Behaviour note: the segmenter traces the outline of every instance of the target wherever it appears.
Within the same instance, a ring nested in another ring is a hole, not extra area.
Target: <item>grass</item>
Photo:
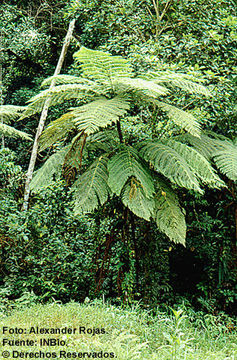
[[[144,360],[189,360],[193,359],[198,360],[232,360],[237,359],[237,330],[233,319],[223,315],[216,317],[211,315],[199,316],[193,312],[186,315],[183,310],[171,310],[169,315],[163,312],[158,312],[155,316],[137,306],[123,308],[105,304],[99,301],[95,301],[86,304],[70,303],[63,305],[56,303],[45,305],[36,305],[11,312],[8,316],[4,316],[0,322],[0,340],[2,345],[3,338],[11,340],[24,340],[29,339],[34,341],[34,346],[1,346],[0,359],[3,351],[10,351],[9,359],[18,358],[36,358],[36,353],[43,358],[57,358],[66,359],[70,358],[83,359],[93,358],[125,360],[139,359]],[[75,334],[42,334],[28,333],[32,327],[37,328],[76,328]],[[40,339],[53,338],[65,343],[54,346],[40,346]],[[17,334],[16,329],[23,328],[23,334]],[[5,326],[5,334],[2,333]],[[21,351],[25,353],[20,356]],[[81,334],[79,330],[82,326]],[[94,336],[91,331],[96,333]]]

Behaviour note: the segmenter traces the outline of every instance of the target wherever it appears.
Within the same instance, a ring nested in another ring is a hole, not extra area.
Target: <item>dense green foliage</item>
[[[93,298],[102,294],[117,301],[129,302],[139,299],[152,304],[180,302],[185,298],[198,308],[213,313],[222,310],[235,313],[237,300],[237,262],[236,229],[237,219],[236,188],[237,170],[236,129],[236,9],[234,1],[159,1],[159,8],[154,7],[155,1],[75,1],[65,2],[49,0],[43,2],[36,0],[29,5],[27,1],[4,1],[0,8],[0,24],[2,31],[3,104],[26,106],[26,101],[31,100],[21,121],[17,121],[14,114],[4,119],[4,107],[1,106],[2,122],[12,128],[0,127],[6,135],[11,135],[15,129],[33,136],[41,109],[45,99],[69,19],[76,17],[76,28],[63,71],[51,93],[51,107],[46,128],[41,139],[41,152],[37,166],[38,172],[32,183],[33,193],[27,215],[21,212],[24,172],[27,168],[30,154],[31,142],[5,137],[6,146],[13,150],[3,149],[0,154],[0,249],[1,290],[3,298],[16,299],[26,290],[32,291],[43,301],[53,297],[65,302],[71,299],[82,300],[87,296]],[[203,190],[206,184],[214,187],[224,184],[221,190]],[[54,180],[43,191],[40,187],[50,179]],[[186,231],[186,248],[171,241],[184,243]],[[120,120],[120,132],[115,126]],[[39,87],[43,80],[44,91]]]
[[[44,306],[37,303],[37,298],[26,292],[15,304],[16,310],[12,313],[1,317],[0,325],[13,329],[16,323],[20,327],[26,329],[35,328],[64,329],[76,328],[76,333],[63,335],[54,335],[56,339],[65,340],[67,346],[57,345],[52,347],[46,346],[42,349],[47,353],[54,353],[59,354],[59,350],[66,351],[68,358],[79,357],[81,352],[98,353],[97,358],[110,358],[110,353],[119,360],[147,360],[151,359],[156,360],[192,360],[196,359],[205,360],[213,360],[234,359],[237,352],[236,321],[222,312],[217,316],[194,311],[188,307],[183,306],[177,309],[168,309],[161,311],[157,309],[152,312],[142,309],[137,305],[132,307],[120,306],[113,306],[98,300],[92,302],[88,297],[83,305],[74,302],[64,305],[55,302]],[[93,337],[90,333],[79,333],[79,326],[83,326],[89,330],[92,322],[96,333]],[[31,338],[38,343],[43,334],[32,334]],[[19,347],[4,346],[11,353],[13,349],[17,351]],[[28,352],[36,352],[35,347],[28,346]],[[22,334],[21,339],[25,339],[26,335]],[[30,304],[31,308],[25,307]]]

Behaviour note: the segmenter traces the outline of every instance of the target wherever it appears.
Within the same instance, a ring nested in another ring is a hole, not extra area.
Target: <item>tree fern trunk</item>
[[[41,114],[33,146],[29,165],[28,170],[26,176],[25,188],[24,193],[24,199],[22,209],[23,211],[28,209],[29,198],[30,194],[30,183],[32,179],[34,169],[36,161],[39,144],[39,139],[42,133],[44,126],[48,114],[48,110],[50,103],[50,95],[45,101]],[[75,24],[75,19],[70,22],[67,34],[65,38],[61,53],[55,70],[54,75],[55,76],[59,74],[61,70],[63,62],[65,58],[67,51],[69,45],[71,40]],[[53,79],[50,85],[49,89],[53,88],[55,84],[55,80]]]
[[[117,121],[117,129],[120,141],[120,143],[123,143],[123,137],[121,129],[121,125],[120,121]]]
[[[133,243],[134,247],[135,255],[135,260],[136,278],[136,287],[138,293],[139,279],[139,264],[138,251],[136,235],[135,231],[136,227],[135,225],[134,216],[132,212],[130,212],[131,224],[131,230]]]

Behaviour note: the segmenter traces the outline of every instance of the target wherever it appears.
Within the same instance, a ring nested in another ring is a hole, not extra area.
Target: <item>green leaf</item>
[[[154,72],[149,74],[151,79],[155,82],[155,83],[168,85],[172,87],[177,88],[177,87],[183,90],[192,94],[199,94],[207,96],[212,96],[211,93],[207,87],[201,84],[200,83],[200,79],[194,77],[186,74],[169,72],[164,72],[156,73]]]
[[[85,94],[92,92],[98,94],[96,87],[90,86],[87,84],[66,84],[53,87],[51,90],[49,89],[44,90],[29,100],[29,105],[27,106],[20,119],[24,119],[42,111],[46,99],[50,99],[49,106],[54,106],[62,103],[69,100],[74,99],[80,99],[84,98]]]
[[[147,161],[151,163],[156,171],[162,174],[174,183],[182,187],[195,190],[201,193],[203,192],[199,185],[198,179],[183,156],[181,156],[178,152],[162,142],[158,140],[156,141],[148,141],[144,142],[139,145],[140,151],[140,155]]]
[[[75,128],[75,125],[71,117],[68,113],[66,113],[56,120],[51,122],[44,130],[40,138],[40,151],[42,151],[51,146],[57,142],[66,138],[67,134]]]
[[[127,60],[120,56],[114,56],[108,53],[96,50],[92,50],[82,47],[79,51],[74,54],[75,59],[79,62],[81,67],[83,71],[83,75],[103,83],[106,82],[112,82],[113,77],[128,77],[132,75],[133,71],[131,66]]]
[[[164,233],[168,236],[171,241],[185,245],[186,231],[185,212],[180,206],[177,196],[173,190],[166,184],[160,179],[158,179],[158,183],[157,185],[159,189],[154,198],[155,202],[154,214],[153,216],[160,231]]]
[[[0,120],[5,123],[7,124],[10,123],[11,120],[14,120],[18,118],[25,109],[26,108],[22,106],[8,105],[0,105]]]
[[[121,146],[117,154],[112,157],[109,161],[108,165],[109,175],[108,183],[111,189],[115,194],[119,196],[124,186],[129,179],[130,178],[135,178],[139,183],[144,192],[145,196],[151,198],[154,191],[154,186],[152,178],[149,171],[139,158],[137,152],[132,148],[128,146]]]
[[[117,78],[112,81],[115,87],[115,89],[119,92],[126,93],[130,91],[150,97],[155,98],[165,95],[169,94],[169,90],[166,88],[151,81],[148,81],[141,78]]]
[[[74,184],[72,190],[73,194],[74,206],[74,211],[76,215],[82,213],[91,212],[107,201],[110,191],[107,183],[108,179],[108,172],[107,167],[108,157],[106,153],[95,160],[92,164],[83,174],[79,176],[78,180]]]
[[[32,181],[31,180],[30,186],[31,190],[36,192],[39,191],[44,187],[45,187],[51,183],[54,175],[58,176],[57,175],[61,174],[62,168],[62,166],[64,162],[65,156],[68,151],[70,147],[71,146],[67,146],[62,149],[51,155],[41,168],[35,172]]]
[[[203,183],[216,188],[223,186],[225,186],[225,184],[218,176],[215,171],[212,167],[209,161],[196,150],[189,146],[180,142],[170,139],[168,140],[162,140],[162,142],[172,148],[186,161],[190,168],[196,176],[200,178]]]
[[[0,124],[0,133],[4,135],[4,136],[13,137],[18,137],[24,139],[33,141],[32,140],[32,138],[26,133],[18,130],[8,125],[1,123]]]
[[[218,139],[214,139],[202,133],[198,139],[198,137],[187,134],[175,137],[175,139],[177,139],[182,142],[186,142],[190,144],[203,156],[207,159],[209,160],[213,157],[216,152],[225,148],[226,142]]]
[[[106,127],[119,120],[119,117],[125,114],[129,108],[129,103],[123,98],[117,96],[112,99],[102,98],[82,106],[76,108],[72,110],[72,111],[62,116],[68,116],[74,123],[78,130],[78,131],[82,131],[88,135],[92,134],[96,132],[101,128]]]
[[[201,131],[201,127],[200,125],[193,115],[174,106],[163,102],[157,101],[153,102],[164,111],[166,112],[168,116],[175,124],[183,129],[184,129],[192,135],[195,136],[200,137]]]
[[[149,198],[146,196],[142,186],[141,183],[134,178],[132,177],[125,185],[122,190],[121,194],[121,198],[124,205],[128,207],[134,214],[148,221],[149,221],[153,214],[154,208],[155,203],[153,198]]]
[[[106,152],[111,152],[111,149],[117,148],[119,144],[119,139],[118,135],[117,130],[110,130],[106,129],[102,132],[98,132],[87,137],[87,146],[88,150],[98,150],[98,149],[102,150]]]
[[[229,144],[231,145],[226,145],[226,147],[221,150],[217,151],[214,156],[214,161],[219,170],[224,174],[230,179],[234,181],[237,181],[237,145],[233,145]]]
[[[47,78],[42,82],[41,87],[48,87],[52,84],[51,83],[53,79],[55,82],[55,86],[59,85],[72,84],[79,84],[86,85],[90,86],[95,87],[95,83],[92,81],[91,80],[76,76],[61,74],[62,75],[52,76],[48,78]]]

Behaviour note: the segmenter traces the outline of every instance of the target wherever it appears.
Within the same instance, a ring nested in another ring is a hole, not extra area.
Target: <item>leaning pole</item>
[[[49,94],[45,101],[41,114],[37,130],[35,137],[28,169],[26,176],[23,205],[22,206],[22,212],[28,209],[29,200],[30,192],[30,183],[32,179],[33,174],[37,156],[39,145],[39,140],[43,130],[48,113],[48,111],[50,104],[51,97],[50,96],[50,91],[55,85],[55,78],[53,78],[50,85],[49,90]],[[57,65],[55,69],[54,76],[57,76],[60,72],[70,43],[75,25],[75,19],[70,22],[68,30],[64,41],[59,59]]]

